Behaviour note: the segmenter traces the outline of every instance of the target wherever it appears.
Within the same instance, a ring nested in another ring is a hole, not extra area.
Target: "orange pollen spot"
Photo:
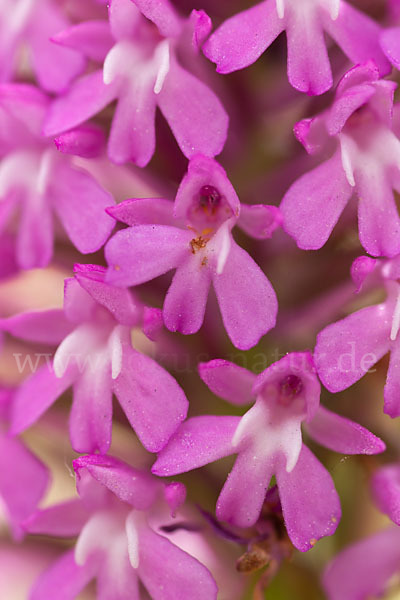
[[[121,267],[118,265],[114,265],[114,269],[115,271],[119,271]]]
[[[314,538],[313,537],[310,541],[310,545],[313,547],[317,542],[318,541]]]
[[[207,242],[208,241],[201,236],[200,236],[196,238],[195,238],[190,241],[190,245],[192,253],[194,254],[198,251],[206,246]]]

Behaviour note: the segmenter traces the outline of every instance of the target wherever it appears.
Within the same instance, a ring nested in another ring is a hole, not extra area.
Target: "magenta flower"
[[[113,220],[105,213],[105,209],[113,200],[112,195],[102,188],[88,172],[74,166],[72,158],[57,151],[53,141],[42,137],[40,133],[44,117],[49,105],[49,99],[35,87],[21,84],[3,84],[0,88],[0,153],[3,158],[0,165],[0,232],[5,228],[16,212],[21,213],[16,242],[16,258],[20,267],[26,269],[46,266],[52,258],[55,223],[54,214],[60,220],[68,236],[79,251],[85,254],[97,251],[105,242],[113,227]],[[87,128],[70,133],[65,140],[61,137],[58,141],[61,150],[65,152],[74,150],[87,156],[94,153],[93,143],[97,147],[100,135],[97,129]],[[92,226],[95,219],[96,227]]]
[[[400,220],[392,190],[400,190],[400,129],[398,125],[400,105],[393,106],[394,82],[380,80],[377,68],[369,63],[350,70],[339,83],[332,107],[315,118],[301,121],[295,127],[295,134],[310,154],[322,150],[332,154],[330,158],[295,182],[286,193],[281,204],[284,221],[283,227],[296,241],[299,247],[308,250],[321,248],[329,237],[348,201],[354,192],[359,199],[358,208],[359,235],[361,243],[369,254],[376,256],[394,256],[400,252]]]
[[[336,556],[325,571],[323,582],[329,600],[368,600],[369,598],[383,595],[392,577],[400,571],[400,527],[390,527],[350,546]],[[396,525],[400,525],[400,466],[396,464],[389,464],[377,470],[374,475],[371,483],[374,500],[381,511],[389,516]]]
[[[94,451],[107,452],[111,441],[112,411],[112,393],[116,395],[131,425],[147,451],[156,452],[162,448],[186,416],[188,403],[184,393],[173,377],[152,359],[133,348],[131,341],[131,329],[139,326],[142,321],[153,326],[152,319],[142,315],[144,309],[127,290],[112,287],[104,283],[104,268],[91,265],[76,265],[74,278],[65,280],[64,309],[21,314],[2,321],[2,328],[16,336],[27,340],[50,344],[60,343],[51,364],[46,364],[25,380],[16,394],[12,417],[12,433],[19,433],[34,423],[64,391],[73,385],[73,401],[69,426],[72,446],[77,452]]]
[[[221,152],[227,135],[228,117],[216,95],[200,80],[181,67],[176,55],[177,46],[190,38],[188,28],[192,34],[192,46],[186,42],[185,53],[193,53],[209,31],[211,25],[205,13],[194,11],[187,24],[177,16],[167,0],[160,2],[132,2],[128,0],[111,0],[109,8],[109,24],[101,21],[91,21],[80,23],[56,37],[58,44],[78,50],[84,55],[103,64],[103,68],[90,73],[77,80],[66,94],[56,99],[51,108],[44,130],[47,135],[53,135],[69,129],[89,119],[114,100],[118,101],[111,127],[108,148],[109,159],[119,164],[131,160],[141,167],[145,166],[154,154],[155,146],[155,111],[158,106],[169,124],[181,150],[189,158],[198,152],[213,157]]]
[[[398,69],[400,69],[400,26],[392,27],[383,31],[380,38],[382,49],[389,61]],[[400,4],[399,0],[388,0],[390,12],[390,16],[393,22],[393,26],[396,23],[400,24]]]
[[[84,60],[78,53],[72,50],[54,46],[51,42],[50,37],[67,28],[69,24],[63,12],[54,0],[2,0],[0,15],[0,82],[5,82],[13,79],[18,66],[18,55],[23,45],[27,45],[29,52],[29,62],[41,87],[51,92],[62,92],[70,82],[82,69],[84,65]]]
[[[270,282],[249,255],[236,244],[230,232],[236,223],[240,224],[240,202],[223,169],[212,159],[198,155],[190,161],[188,170],[178,190],[174,208],[171,202],[161,199],[134,199],[121,204],[108,212],[131,227],[119,232],[106,244],[105,253],[109,268],[106,280],[113,285],[128,286],[141,284],[173,269],[176,273],[166,296],[163,309],[164,322],[169,330],[189,334],[195,333],[202,325],[211,281],[214,286],[227,333],[235,346],[242,349],[248,349],[255,345],[263,335],[276,324],[277,300]],[[242,225],[246,232],[254,232],[256,237],[269,236],[279,223],[279,214],[276,208],[259,205],[243,209]]]
[[[217,501],[217,518],[242,527],[252,526],[258,519],[272,475],[276,477],[286,527],[292,543],[301,551],[307,551],[322,537],[333,534],[341,517],[340,503],[330,474],[302,442],[301,426],[304,421],[304,426],[311,438],[330,449],[347,454],[376,454],[386,449],[384,443],[359,425],[327,410],[319,405],[320,385],[314,371],[311,355],[307,353],[292,353],[270,366],[258,376],[227,361],[215,360],[199,365],[200,376],[213,392],[235,405],[248,404],[255,396],[255,403],[243,417],[223,416],[201,416],[187,419],[161,452],[151,471],[157,475],[167,476],[188,471],[232,454],[239,454]]]
[[[13,394],[12,389],[0,388],[0,498],[5,509],[6,517],[10,524],[14,539],[21,539],[24,533],[21,523],[33,513],[46,490],[49,480],[49,475],[46,468],[25,446],[21,440],[9,436],[6,432],[6,425],[9,419],[9,415]]]
[[[384,262],[379,266],[380,282],[386,286],[387,298],[382,303],[364,308],[335,323],[329,325],[318,334],[314,357],[318,374],[325,387],[332,392],[337,392],[348,388],[362,377],[386,354],[390,351],[390,360],[384,392],[384,412],[392,417],[400,416],[400,377],[398,367],[400,352],[399,336],[400,320],[400,286],[398,282],[400,274],[400,258]]]
[[[332,87],[332,75],[324,35],[325,31],[333,39],[355,65],[372,59],[377,63],[381,75],[386,75],[390,70],[390,66],[379,45],[379,36],[382,29],[378,24],[343,0],[314,0],[306,3],[295,0],[266,0],[230,18],[219,27],[206,42],[203,49],[206,56],[217,65],[217,71],[221,73],[229,73],[248,66],[255,62],[260,56],[282,32],[286,30],[288,57],[288,76],[290,84],[300,91],[311,95],[322,94]]]
[[[217,596],[216,584],[209,571],[196,559],[182,550],[151,527],[151,519],[160,509],[160,504],[168,489],[149,474],[135,469],[112,457],[94,455],[77,458],[74,463],[80,500],[74,500],[39,511],[25,523],[29,532],[66,537],[79,536],[73,551],[68,551],[40,576],[31,593],[30,600],[47,600],[51,598],[73,599],[93,579],[97,579],[97,600],[140,600],[139,581],[142,583],[153,600],[214,600]],[[183,484],[172,484],[181,488]]]

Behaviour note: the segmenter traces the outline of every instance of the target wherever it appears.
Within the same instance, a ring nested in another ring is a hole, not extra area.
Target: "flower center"
[[[279,385],[280,397],[279,399],[281,404],[288,405],[292,402],[294,398],[300,394],[303,389],[303,382],[298,376],[293,374],[290,374],[281,380]]]
[[[222,198],[218,190],[214,186],[210,185],[205,185],[200,189],[199,194],[199,205],[206,214],[214,215],[221,203]]]

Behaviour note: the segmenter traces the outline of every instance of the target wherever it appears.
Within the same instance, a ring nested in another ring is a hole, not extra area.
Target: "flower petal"
[[[55,168],[54,178],[49,191],[52,197],[55,209],[69,237],[78,250],[84,254],[95,252],[100,249],[107,239],[114,226],[114,221],[104,210],[113,203],[113,198],[107,191],[103,189],[89,173],[65,163],[58,163]],[[92,227],[95,220],[97,227]]]
[[[210,37],[204,45],[203,50],[206,57],[217,64],[217,73],[228,73],[248,66],[256,61],[259,57],[283,30],[285,25],[283,19],[279,19],[276,9],[275,0],[261,2],[249,9],[241,12],[225,21]]]
[[[389,365],[386,382],[384,389],[384,412],[394,418],[400,415],[400,374],[399,370],[400,364],[400,346],[399,341],[397,341],[391,345],[391,351]]]
[[[376,504],[381,511],[389,516],[392,521],[397,525],[400,525],[400,468],[397,463],[386,465],[376,470],[373,476],[371,484],[373,496]]]
[[[144,526],[139,531],[139,563],[138,572],[140,578],[153,600],[202,600],[217,600],[217,586],[211,574],[206,567],[193,557],[176,546],[167,539],[153,531],[148,527]]]
[[[367,598],[378,597],[385,591],[386,585],[394,574],[398,572],[398,567],[400,559],[400,529],[392,526],[350,546],[338,554],[325,571],[323,578],[323,585],[329,600],[366,600]]]
[[[205,363],[200,363],[198,366],[200,377],[213,393],[231,403],[239,406],[249,404],[253,398],[252,388],[256,379],[256,375],[248,370],[228,361],[216,359]]]
[[[34,585],[30,595],[30,600],[47,600],[50,598],[57,598],[57,600],[74,600],[95,575],[95,571],[92,565],[88,564],[82,567],[77,565],[74,558],[74,551],[70,550],[53,563],[44,573],[42,573]]]
[[[11,426],[11,433],[16,434],[20,433],[32,425],[55,401],[72,383],[75,375],[70,368],[62,378],[57,378],[51,366],[45,365],[35,372],[22,383],[16,393],[12,409]]]
[[[74,470],[77,474],[78,478],[82,477],[81,469],[86,469],[89,474],[98,482],[109,490],[119,498],[122,502],[126,502],[138,510],[145,510],[151,506],[155,500],[159,487],[159,482],[146,471],[140,471],[111,456],[96,455],[82,456],[73,461]]]
[[[31,341],[46,344],[58,344],[70,333],[72,327],[65,317],[62,309],[51,309],[49,310],[33,311],[20,314],[4,319],[0,319],[0,329],[7,332],[16,337],[27,341]]]
[[[1,434],[0,439],[0,495],[5,504],[10,517],[11,524],[15,538],[20,539],[22,535],[21,522],[29,516],[36,508],[44,494],[49,482],[49,473],[45,466],[25,447],[21,441]]]
[[[318,374],[325,387],[332,392],[336,392],[346,389],[357,381],[383,356],[389,351],[389,339],[392,321],[393,306],[387,302],[378,305],[365,308],[350,315],[344,319],[328,326],[318,334],[314,355],[314,359]]]
[[[303,249],[312,250],[321,248],[329,237],[352,193],[352,189],[347,180],[342,165],[340,153],[337,151],[331,158],[298,179],[287,191],[280,206],[283,217],[283,227],[286,232],[295,239],[298,246]]]
[[[90,296],[95,302],[103,306],[107,309],[116,320],[123,325],[132,326],[136,325],[141,314],[141,308],[139,304],[135,299],[130,291],[126,289],[116,288],[105,283],[106,268],[96,265],[85,265],[75,264],[74,269],[75,277],[79,284]]]
[[[288,10],[286,29],[288,56],[287,60],[288,76],[289,81],[296,89],[309,95],[321,95],[332,87],[332,74],[325,41],[323,28],[317,15],[307,14],[309,11]]]
[[[275,325],[278,306],[275,293],[269,281],[263,272],[248,254],[233,241],[222,273],[213,275],[213,282],[226,331],[233,344],[244,351],[258,344],[259,339]]]
[[[114,391],[131,425],[145,448],[151,452],[159,452],[166,444],[171,436],[177,429],[186,416],[188,407],[188,402],[183,391],[173,377],[152,359],[133,350],[128,343],[125,343],[123,351],[123,363],[121,373],[114,382]]]
[[[105,85],[103,81],[103,75],[102,70],[97,70],[78,79],[71,87],[67,93],[54,100],[50,108],[44,124],[43,133],[47,136],[52,136],[76,127],[96,114],[104,108],[115,99],[117,92],[115,85]]]
[[[113,38],[111,34],[109,24],[104,20],[91,20],[82,22],[63,30],[52,36],[51,40],[58,45],[76,50],[91,60],[102,63],[114,42]]]
[[[176,221],[173,217],[173,202],[160,198],[132,198],[124,201],[108,208],[107,212],[115,219],[130,226],[149,224],[176,225]]]
[[[106,279],[109,284],[128,286],[136,285],[152,279],[176,267],[190,252],[189,244],[193,234],[185,230],[163,225],[140,225],[117,232],[106,245],[105,254],[109,267]]]
[[[24,522],[24,528],[28,533],[63,537],[73,537],[77,536],[88,519],[90,514],[80,499],[74,499],[63,502],[35,512]]]
[[[73,390],[73,402],[70,414],[69,425],[71,444],[75,452],[93,452],[98,451],[102,454],[107,452],[111,443],[112,419],[112,396],[110,363],[97,366],[89,365],[74,383]]]
[[[314,418],[306,425],[306,429],[312,439],[331,450],[345,454],[376,454],[382,452],[386,449],[384,442],[357,423],[336,414],[320,406]]]
[[[246,234],[256,239],[266,239],[270,238],[275,230],[281,225],[282,219],[279,208],[273,206],[260,204],[258,205],[249,205],[241,204],[240,216],[237,224]]]
[[[216,512],[218,519],[232,523],[240,527],[250,527],[254,525],[258,518],[272,477],[275,469],[275,456],[256,456],[252,447],[240,452],[231,471],[228,476],[217,502]]]
[[[341,516],[340,501],[330,474],[307,447],[303,445],[299,458],[293,470],[289,474],[282,464],[278,469],[276,475],[280,498],[286,527],[289,537],[296,548],[303,552],[309,550],[320,538],[334,534]]]
[[[167,445],[159,454],[157,459],[152,468],[152,472],[159,476],[169,476],[195,469],[233,453],[232,439],[241,417],[221,416],[197,416],[189,419],[182,424],[176,433],[172,436]]]
[[[396,28],[390,28],[382,32],[380,40],[382,49],[386,56],[393,65],[398,69],[400,69],[400,31],[398,27]]]
[[[197,255],[189,255],[187,259],[177,268],[170,287],[165,298],[163,309],[163,314],[165,326],[171,331],[178,331],[183,334],[192,334],[197,332],[201,327],[203,322],[209,290],[211,282],[211,273],[209,268],[203,264],[203,260],[202,256],[199,252]]]
[[[390,65],[385,57],[379,44],[379,39],[381,27],[369,17],[352,6],[349,3],[341,1],[338,18],[334,20],[329,17],[328,13],[322,13],[324,30],[333,38],[343,51],[354,64],[362,64],[372,59],[378,67],[381,76],[387,75],[390,71]]]
[[[189,158],[198,154],[213,157],[221,152],[226,140],[229,120],[225,109],[216,95],[210,88],[197,78],[179,66],[175,59],[172,59],[169,71],[166,77],[161,91],[158,95],[158,105],[169,125],[183,154]]]

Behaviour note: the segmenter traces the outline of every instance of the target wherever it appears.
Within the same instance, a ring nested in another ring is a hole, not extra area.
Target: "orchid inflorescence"
[[[202,8],[187,0],[0,0],[0,328],[3,364],[0,370],[0,499],[5,530],[0,551],[0,597],[7,599],[191,600],[310,599],[363,600],[392,592],[400,567],[400,448],[396,429],[400,412],[400,104],[395,101],[400,65],[400,0],[265,0],[247,3],[203,0]],[[287,39],[287,80],[283,74]]]

